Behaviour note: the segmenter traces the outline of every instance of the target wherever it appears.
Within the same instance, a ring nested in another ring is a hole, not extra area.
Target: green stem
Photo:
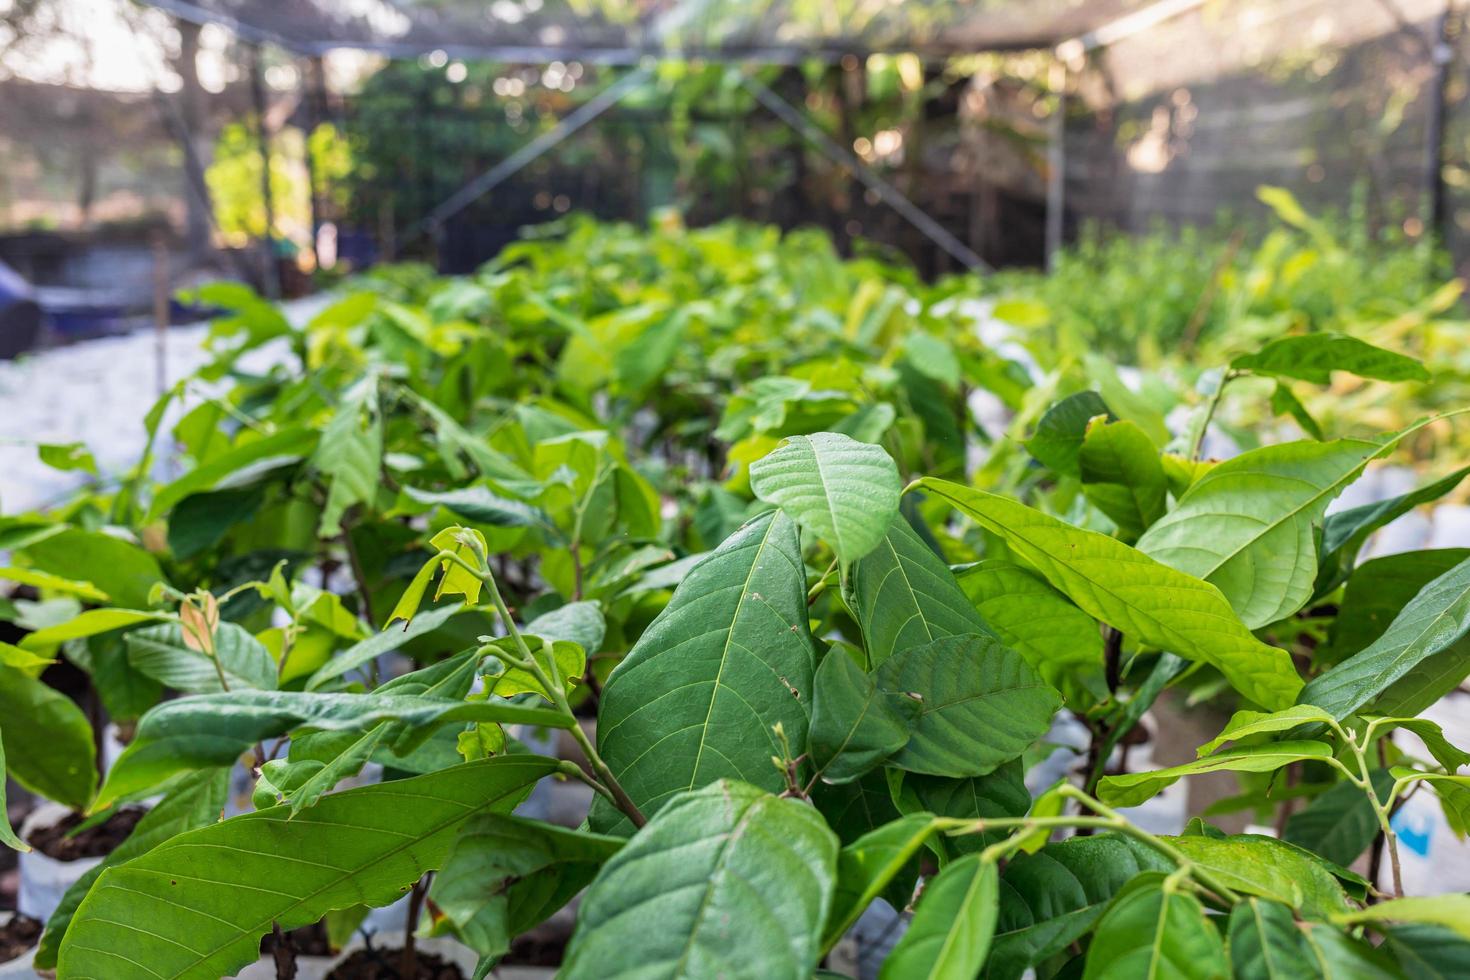
[[[1240,376],[1240,372],[1227,370],[1221,378],[1220,382],[1207,405],[1205,414],[1193,436],[1192,443],[1188,457],[1192,461],[1197,459],[1209,426],[1218,408],[1229,382]]]

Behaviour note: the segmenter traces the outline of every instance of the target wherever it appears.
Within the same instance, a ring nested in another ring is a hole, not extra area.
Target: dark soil
[[[505,965],[532,966],[560,966],[564,960],[566,948],[570,940],[569,930],[559,927],[560,923],[552,921],[542,924],[514,939],[509,952],[500,962]]]
[[[307,956],[330,956],[335,952],[331,948],[325,926],[319,922],[311,925],[301,927],[286,933],[288,944],[294,951],[296,955]],[[274,951],[276,943],[274,933],[268,933],[263,938],[260,945],[261,956],[270,956]]]
[[[465,980],[465,975],[459,967],[435,955],[419,952],[417,956],[417,973],[409,979],[397,970],[403,952],[396,948],[372,948],[357,950],[328,974],[326,980]]]
[[[24,954],[37,944],[43,932],[43,925],[41,921],[34,918],[16,913],[5,926],[0,926],[0,963],[8,962]]]
[[[28,843],[39,852],[59,861],[70,861],[91,857],[103,857],[111,853],[132,831],[146,811],[138,807],[124,807],[101,823],[73,836],[67,836],[85,820],[80,814],[72,812],[57,824],[36,829],[27,838]]]

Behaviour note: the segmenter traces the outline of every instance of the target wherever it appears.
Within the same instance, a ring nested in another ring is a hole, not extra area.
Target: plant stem
[[[1206,412],[1194,436],[1188,457],[1192,461],[1197,459],[1208,429],[1222,399],[1224,393],[1229,382],[1240,375],[1232,370],[1227,370],[1223,375],[1215,391],[1207,404]]]
[[[416,945],[416,933],[427,888],[426,877],[422,877],[412,886],[405,924],[405,932],[399,966],[399,975],[406,980],[412,980],[418,976],[418,969]]]

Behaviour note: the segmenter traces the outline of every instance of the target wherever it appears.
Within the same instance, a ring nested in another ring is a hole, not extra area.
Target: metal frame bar
[[[991,268],[982,258],[863,162],[853,153],[840,145],[801,112],[763,83],[748,74],[743,74],[740,82],[764,106],[830,159],[849,169],[855,177],[948,254],[972,271],[989,272]]]

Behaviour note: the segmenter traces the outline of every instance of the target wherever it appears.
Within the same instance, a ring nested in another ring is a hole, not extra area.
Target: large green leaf
[[[1098,785],[1098,797],[1110,805],[1126,807],[1140,805],[1166,787],[1186,776],[1219,771],[1250,772],[1270,772],[1296,761],[1325,759],[1333,756],[1331,747],[1320,741],[1282,741],[1255,746],[1233,749],[1170,768],[1104,777]]]
[[[321,731],[365,731],[384,721],[394,721],[427,735],[433,727],[452,722],[476,721],[564,728],[571,722],[553,710],[497,702],[463,701],[408,695],[366,695],[265,691],[242,691],[186,697],[164,703],[148,711],[139,722],[134,737],[112,768],[96,802],[99,808],[123,797],[145,790],[174,774],[193,769],[229,765],[250,746],[301,727]]]
[[[378,381],[376,374],[369,374],[346,391],[336,412],[323,431],[321,440],[311,462],[329,483],[327,500],[322,512],[318,532],[321,537],[335,537],[342,532],[341,519],[348,508],[358,504],[371,503],[377,491],[381,475],[383,451],[383,421],[379,410]]]
[[[1111,419],[1112,413],[1100,394],[1090,390],[1074,394],[1056,403],[1043,414],[1026,446],[1031,455],[1058,474],[1075,477],[1080,477],[1079,458],[1089,422],[1099,415]]]
[[[1407,977],[1417,980],[1457,980],[1470,975],[1470,942],[1452,930],[1434,924],[1413,924],[1384,929],[1385,941],[1381,948],[1391,953]]]
[[[952,778],[888,771],[890,782],[898,782],[894,794],[903,813],[932,813],[938,816],[965,819],[1023,817],[1031,808],[1032,798],[1025,785],[1023,760],[1017,759],[1004,764],[988,775],[968,778]],[[985,832],[948,835],[930,843],[945,853],[963,854],[981,850],[1010,831],[994,830]]]
[[[105,870],[77,911],[61,948],[58,976],[67,980],[216,980],[259,958],[259,939],[277,923],[284,931],[315,922],[329,911],[359,904],[389,905],[426,872],[440,867],[461,825],[481,812],[511,810],[538,779],[557,770],[557,761],[523,754],[470,763],[428,775],[350,790],[324,798],[317,806],[292,817],[284,806],[251,813],[174,837],[123,865]]]
[[[831,906],[837,859],[837,840],[814,809],[796,801],[780,799],[748,784],[725,780],[675,797],[606,864],[582,899],[576,929],[559,976],[569,979],[712,977],[808,980],[823,952],[818,938]]]
[[[1136,541],[1143,532],[1164,515],[1168,490],[1168,483],[1161,463],[1159,450],[1139,426],[1131,421],[1094,420],[1088,427],[1078,459],[1085,496],[1117,525],[1120,538],[1126,541]]]
[[[995,861],[981,861],[980,855],[969,855],[951,863],[927,884],[909,927],[885,961],[880,972],[880,980],[974,980],[986,958],[996,923],[998,900],[998,875]]]
[[[1078,837],[1046,845],[1034,854],[1022,854],[1009,863],[1001,878],[999,915],[988,970],[990,976],[1012,980],[1021,976],[1024,970],[1062,951],[1091,928],[1113,897],[1140,872],[1173,870],[1172,864],[1157,852],[1132,839],[1112,834]]]
[[[503,496],[486,487],[472,486],[444,492],[432,492],[409,487],[404,491],[410,498],[420,503],[440,505],[469,522],[500,527],[537,527],[560,536],[560,531],[546,512],[522,501]]]
[[[54,970],[62,940],[68,930],[76,910],[100,875],[108,868],[123,864],[182,833],[217,822],[228,799],[229,771],[224,769],[216,769],[187,776],[157,804],[149,809],[124,841],[98,864],[87,871],[66,890],[57,907],[48,918],[36,952],[35,965],[39,968]]]
[[[1313,975],[1313,964],[1305,947],[1305,942],[1289,908],[1283,904],[1252,897],[1235,905],[1231,911],[1228,928],[1230,960],[1234,977],[1238,980],[1296,980]]]
[[[1340,782],[1288,817],[1282,836],[1283,840],[1314,852],[1327,860],[1346,867],[1354,863],[1376,837],[1379,826],[1372,804],[1362,789],[1348,782]],[[1379,769],[1371,773],[1373,787],[1380,799],[1386,799],[1394,780],[1387,770]]]
[[[908,866],[934,832],[932,814],[918,813],[901,817],[874,829],[842,847],[838,858],[835,894],[830,914],[823,931],[823,948],[830,948],[855,924],[864,911]]]
[[[1331,626],[1328,645],[1313,655],[1318,662],[1334,664],[1362,650],[1379,638],[1408,603],[1430,582],[1470,557],[1470,549],[1456,548],[1406,552],[1373,559],[1354,570],[1345,587],[1337,615]]]
[[[168,516],[168,544],[175,557],[180,560],[189,560],[211,549],[236,525],[252,518],[259,509],[264,500],[264,488],[259,485],[239,488],[193,494],[181,500]]]
[[[791,436],[769,455],[749,465],[751,488],[759,498],[780,506],[806,531],[829,544],[841,564],[845,566],[871,552],[883,538],[889,525],[898,513],[900,482],[896,464],[883,448],[836,433],[824,432],[806,436]]]
[[[1245,834],[1227,837],[1187,836],[1168,838],[1170,843],[1228,887],[1242,893],[1270,899],[1300,910],[1305,917],[1321,918],[1350,909],[1345,892],[1320,858],[1271,837]]]
[[[961,588],[1004,643],[1021,654],[1049,684],[1061,690],[1070,705],[1077,709],[1109,697],[1103,667],[1104,649],[1102,634],[1093,619],[1042,579],[1015,563],[991,558],[964,569],[957,576]]]
[[[1087,953],[1084,980],[1134,980],[1141,977],[1164,977],[1218,980],[1229,972],[1222,938],[1197,899],[1191,893],[1169,887],[1165,875],[1147,871],[1136,878],[1117,895],[1101,919]]]
[[[958,585],[948,567],[901,516],[893,520],[881,544],[854,565],[851,575],[854,606],[869,660],[870,669],[878,667],[894,653],[947,636],[977,633],[993,633]]]
[[[1218,736],[1197,748],[1196,753],[1200,758],[1208,755],[1227,742],[1233,741],[1237,742],[1257,736],[1285,733],[1303,725],[1326,723],[1333,720],[1324,710],[1312,705],[1295,705],[1280,711],[1267,713],[1245,710],[1235,712]]]
[[[268,649],[237,623],[222,622],[214,633],[215,653],[220,669],[209,655],[186,645],[182,626],[173,622],[131,631],[125,635],[128,659],[135,669],[173,689],[188,693],[212,693],[221,691],[221,671],[229,690],[248,689],[271,690],[276,688],[277,667]]]
[[[1468,466],[1412,491],[1389,499],[1355,507],[1328,516],[1324,522],[1320,550],[1320,567],[1314,593],[1319,596],[1331,591],[1352,571],[1359,551],[1372,533],[1418,506],[1437,500],[1454,490],[1470,472]]]
[[[1470,939],[1470,894],[1450,893],[1431,896],[1419,896],[1389,900],[1358,910],[1342,913],[1333,917],[1333,921],[1341,925],[1368,924],[1374,926],[1386,922],[1437,925],[1453,931],[1463,938]]]
[[[875,679],[863,671],[843,649],[835,648],[829,651],[816,671],[808,748],[813,762],[824,781],[837,783],[850,781],[877,767],[907,743],[920,706],[910,698],[878,689]]]
[[[1310,599],[1317,576],[1316,532],[1328,506],[1383,448],[1379,443],[1360,440],[1337,440],[1329,442],[1303,441],[1278,444],[1251,450],[1217,465],[1195,482],[1173,508],[1137,541],[1140,552],[1218,587],[1245,624],[1254,630],[1292,614]]]
[[[602,863],[618,851],[625,841],[496,813],[484,813],[466,822],[435,878],[429,897],[443,917],[443,925],[483,957],[499,957],[509,950],[511,941],[546,918],[593,880]]]
[[[121,606],[146,609],[152,587],[164,578],[156,557],[137,545],[106,532],[69,528],[24,546],[23,551],[35,568],[65,578],[90,582]]]
[[[919,710],[910,740],[892,759],[893,766],[912,772],[955,777],[982,776],[1021,754],[1049,728],[1061,698],[1021,656],[987,635],[970,634],[943,638],[900,652],[883,663],[877,673],[878,688],[917,701]]]
[[[1362,709],[1421,663],[1449,649],[1470,632],[1470,560],[1463,561],[1429,583],[1407,604],[1382,635],[1368,647],[1312,680],[1300,694],[1300,701],[1320,706],[1340,720]]]
[[[257,437],[252,434],[243,435],[237,446],[197,467],[158,491],[150,504],[149,517],[154,520],[169,511],[175,504],[194,493],[250,485],[260,475],[281,467],[299,462],[314,451],[319,441],[319,434],[313,429],[293,427],[278,432]],[[123,597],[108,589],[115,600],[123,601]]]
[[[1351,336],[1327,332],[1282,337],[1267,344],[1258,351],[1236,357],[1231,363],[1232,369],[1270,376],[1293,378],[1323,384],[1330,383],[1332,370],[1340,370],[1366,378],[1391,381],[1428,381],[1429,373],[1420,362],[1410,357],[1380,348]]]
[[[92,799],[97,783],[96,755],[92,727],[79,707],[67,697],[18,669],[0,666],[0,740],[8,766],[9,776],[32,792],[75,809],[85,809]]]
[[[723,543],[688,574],[664,609],[608,678],[601,695],[598,733],[599,751],[629,795],[649,816],[674,794],[733,776],[775,792],[785,787],[770,758],[782,751],[773,726],[781,725],[791,746],[805,745],[815,660],[814,643],[808,631],[805,579],[796,524],[780,512],[759,517]],[[594,825],[604,830],[622,819],[605,807],[594,810]]]
[[[1403,975],[1384,951],[1349,936],[1334,926],[1311,922],[1303,922],[1298,925],[1312,960],[1313,976],[1317,977],[1350,980],[1403,980]]]
[[[579,601],[569,603],[536,617],[526,624],[523,633],[553,641],[568,641],[578,644],[589,656],[600,652],[607,630],[606,619],[597,601]]]
[[[946,500],[1007,541],[1013,550],[1088,614],[1115,627],[1132,640],[1215,666],[1238,691],[1270,710],[1293,704],[1302,685],[1288,654],[1256,639],[1240,622],[1216,587],[1158,562],[1139,551],[1105,535],[1077,528],[1009,499],[953,483],[926,478],[919,481],[921,488]]]

